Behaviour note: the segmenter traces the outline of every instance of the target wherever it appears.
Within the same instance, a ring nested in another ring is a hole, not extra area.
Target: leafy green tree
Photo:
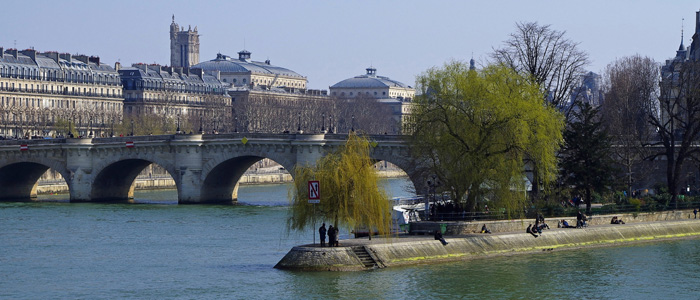
[[[288,229],[295,230],[302,230],[306,228],[315,220],[330,220],[335,227],[342,226],[352,229],[363,227],[375,230],[381,235],[389,233],[391,224],[391,206],[387,195],[378,185],[379,179],[369,155],[370,142],[365,138],[350,132],[346,145],[320,159],[315,166],[296,166],[294,172],[294,183],[290,193],[291,207],[288,222]],[[321,200],[319,204],[309,204],[307,182],[311,180],[319,180]]]
[[[561,174],[563,183],[568,186],[572,186],[575,192],[583,192],[583,198],[586,204],[586,211],[590,213],[592,194],[597,193],[602,194],[614,184],[614,178],[617,171],[614,167],[614,160],[612,159],[610,138],[602,125],[599,115],[599,110],[586,103],[579,103],[580,110],[574,110],[573,114],[574,118],[569,123],[564,134],[564,146],[561,152]]]
[[[526,200],[525,185],[525,160],[532,161],[541,178],[548,182],[554,179],[557,173],[557,163],[556,152],[559,148],[562,140],[563,117],[554,107],[542,105],[543,95],[538,86],[509,68],[501,65],[489,66],[479,71],[471,70],[465,63],[453,61],[440,68],[429,69],[418,77],[417,84],[421,95],[416,97],[414,114],[415,130],[412,140],[416,159],[425,159],[422,164],[431,166],[429,171],[438,176],[443,190],[451,192],[453,199],[462,200],[466,211],[476,211],[477,200],[487,197],[492,203],[491,207],[502,207],[512,211],[520,211]]]

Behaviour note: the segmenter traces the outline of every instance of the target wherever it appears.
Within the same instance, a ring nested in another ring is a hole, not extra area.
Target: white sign
[[[320,203],[320,192],[319,181],[308,181],[309,202],[310,203],[316,203],[314,204]]]

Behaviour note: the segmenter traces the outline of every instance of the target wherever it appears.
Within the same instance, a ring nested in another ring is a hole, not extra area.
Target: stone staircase
[[[365,268],[369,269],[380,268],[380,266],[376,261],[370,254],[364,246],[355,246],[351,247],[352,250],[362,263],[363,264]]]

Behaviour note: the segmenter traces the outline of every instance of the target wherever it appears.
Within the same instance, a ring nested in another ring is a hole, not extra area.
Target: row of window
[[[82,87],[82,91],[80,87],[69,87],[56,86],[44,84],[42,85],[36,84],[36,90],[34,84],[29,84],[25,83],[23,87],[21,83],[18,83],[16,87],[14,82],[4,82],[0,81],[0,91],[8,91],[46,93],[55,94],[57,93],[69,95],[83,95],[88,96],[111,97],[121,97],[121,89],[99,88],[90,88]]]
[[[0,66],[0,77],[9,78],[25,79],[49,81],[64,81],[80,83],[89,83],[111,85],[117,85],[120,83],[118,75],[97,74],[85,72],[80,72],[52,70],[48,70],[40,69],[44,72],[31,68],[20,68]]]
[[[92,101],[68,100],[56,99],[34,98],[28,98],[4,96],[0,96],[0,107],[4,108],[15,107],[47,108],[69,108],[74,109],[79,108],[83,108],[99,110],[116,111],[121,111],[122,107],[121,103],[98,101],[100,102]]]

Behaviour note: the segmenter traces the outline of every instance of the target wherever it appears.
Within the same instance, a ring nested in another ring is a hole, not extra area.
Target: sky
[[[500,47],[514,30],[516,22],[537,22],[562,31],[590,55],[591,63],[586,69],[601,74],[607,65],[619,58],[637,54],[650,57],[661,62],[674,56],[681,40],[681,28],[684,23],[684,45],[690,45],[696,22],[695,12],[700,10],[700,2],[683,0],[663,1],[642,0],[638,1],[616,0],[564,1],[560,0],[524,1],[379,1],[316,1],[260,0],[250,1],[110,0],[88,1],[34,0],[30,1],[2,1],[0,16],[0,47],[62,52],[100,56],[102,62],[112,65],[118,61],[123,65],[146,63],[170,64],[169,27],[173,14],[180,27],[197,26],[200,34],[200,61],[212,60],[219,52],[237,58],[237,52],[245,48],[256,62],[271,59],[271,64],[287,68],[307,77],[309,89],[324,89],[344,79],[364,74],[367,67],[374,66],[378,74],[413,86],[417,75],[432,67],[438,67],[452,60],[468,61],[472,56],[480,66],[486,63],[494,47]]]

